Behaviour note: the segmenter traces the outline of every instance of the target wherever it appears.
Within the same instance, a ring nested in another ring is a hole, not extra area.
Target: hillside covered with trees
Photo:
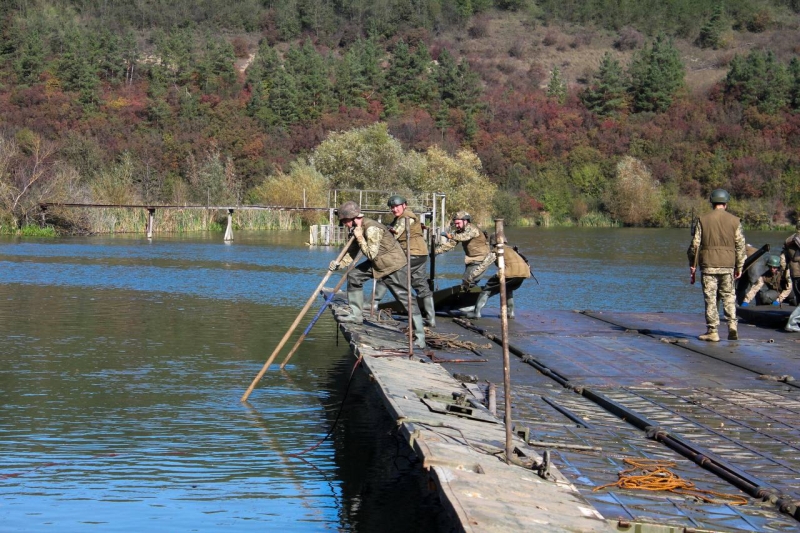
[[[467,208],[481,218],[504,216],[509,223],[568,224],[687,225],[692,212],[704,209],[709,191],[724,186],[734,195],[733,210],[750,226],[767,227],[797,219],[800,207],[800,0],[593,1],[561,0],[250,0],[234,1],[10,0],[0,5],[0,231],[12,231],[35,222],[39,201],[129,204],[296,204],[325,205],[329,188],[388,189],[415,196],[434,191],[447,192],[450,206]],[[80,214],[63,212],[55,218],[63,230],[88,232],[114,230]]]

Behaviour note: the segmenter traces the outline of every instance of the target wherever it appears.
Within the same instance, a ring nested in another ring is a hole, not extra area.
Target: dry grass
[[[465,57],[480,58],[479,73],[487,84],[512,84],[527,73],[533,63],[550,71],[557,65],[569,86],[573,91],[584,86],[591,73],[596,72],[604,54],[609,51],[625,67],[635,51],[619,51],[614,45],[619,36],[596,28],[584,27],[529,24],[519,14],[504,12],[480,19],[478,32],[445,34],[439,38],[449,41],[458,47],[454,52]],[[728,47],[718,50],[700,49],[690,40],[675,40],[686,69],[686,80],[689,91],[698,94],[708,90],[727,75],[727,66],[734,54],[747,54],[752,48],[773,50],[781,61],[787,62],[800,51],[796,26],[785,23],[785,26],[761,33],[729,32],[727,37]],[[546,88],[548,78],[540,82],[541,88]]]

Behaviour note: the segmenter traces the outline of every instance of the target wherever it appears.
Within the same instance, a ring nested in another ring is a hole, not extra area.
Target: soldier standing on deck
[[[796,224],[796,233],[786,239],[782,253],[791,277],[794,292],[796,308],[792,313],[785,327],[785,331],[796,332],[800,332],[800,219]]]
[[[722,300],[724,312],[728,322],[728,340],[738,340],[738,336],[734,282],[741,277],[745,256],[745,241],[740,220],[726,211],[730,198],[729,193],[721,188],[711,192],[710,201],[713,207],[712,212],[700,217],[690,246],[687,252],[692,276],[694,276],[698,263],[702,274],[701,281],[704,295],[707,332],[699,337],[700,341],[719,342],[718,326],[720,321],[719,317],[718,300]]]
[[[354,259],[360,249],[367,259],[354,267],[347,275],[348,286],[347,291],[351,314],[339,319],[342,323],[363,323],[363,310],[364,300],[363,285],[367,279],[382,280],[399,303],[405,307],[409,296],[404,282],[407,278],[406,256],[396,239],[391,234],[386,226],[374,220],[364,217],[358,204],[351,200],[342,204],[337,211],[340,222],[349,228],[356,240],[350,247],[340,263],[332,261],[328,268],[333,271],[348,266]],[[415,346],[422,349],[426,346],[423,321],[415,299],[411,299]]]
[[[532,277],[531,268],[526,258],[516,251],[517,247],[506,246],[504,253],[506,294],[507,300],[507,316],[510,320],[515,318],[514,291],[520,288],[524,280]],[[490,297],[500,293],[501,289],[499,274],[494,274],[485,284],[473,310],[463,315],[468,318],[481,318],[481,311]],[[490,242],[494,240],[495,236],[491,236]],[[495,264],[499,267],[496,260]]]
[[[465,291],[474,285],[496,258],[489,245],[488,238],[478,226],[471,223],[471,215],[465,211],[458,211],[453,217],[453,222],[457,229],[453,234],[443,230],[440,234],[449,240],[443,244],[438,245],[435,249],[436,255],[452,250],[460,241],[465,253],[465,270],[462,280],[462,287]]]
[[[389,198],[387,204],[395,217],[388,227],[389,231],[394,234],[405,254],[410,246],[411,266],[411,285],[417,296],[423,300],[422,315],[426,326],[435,328],[435,311],[432,292],[427,280],[426,267],[428,256],[428,248],[423,235],[423,229],[420,219],[412,210],[407,207],[407,201],[403,196],[395,195]],[[376,305],[385,294],[387,289],[384,283],[378,282],[375,291],[374,301]],[[408,223],[410,230],[406,233],[406,223]]]

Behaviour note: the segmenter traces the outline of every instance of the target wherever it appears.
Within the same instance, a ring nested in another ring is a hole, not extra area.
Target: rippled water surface
[[[333,320],[325,313],[285,372],[268,371],[246,406],[238,400],[321,280],[338,249],[304,246],[305,233],[238,233],[234,244],[224,244],[219,233],[197,237],[123,237],[44,240],[0,238],[0,403],[0,531],[266,531],[281,527],[292,530],[419,531],[432,525],[408,472],[414,467],[381,428],[385,421],[359,407],[375,399],[357,373],[333,437],[299,459],[290,455],[317,444],[335,420],[351,371],[348,347],[338,344]],[[511,229],[507,236],[529,256],[540,284],[528,280],[517,294],[517,309],[594,309],[696,312],[702,322],[702,297],[698,286],[689,286],[685,252],[689,239],[688,230]],[[458,283],[464,264],[460,248],[437,259],[440,287]],[[748,234],[748,242],[778,247],[784,234]]]

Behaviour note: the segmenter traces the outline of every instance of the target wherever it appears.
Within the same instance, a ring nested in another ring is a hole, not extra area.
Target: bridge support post
[[[147,233],[147,238],[152,239],[153,230],[154,226],[154,222],[155,208],[147,208],[148,212]]]
[[[227,221],[227,225],[224,237],[224,241],[233,241],[232,224],[232,217],[234,210],[232,209],[228,209]]]

